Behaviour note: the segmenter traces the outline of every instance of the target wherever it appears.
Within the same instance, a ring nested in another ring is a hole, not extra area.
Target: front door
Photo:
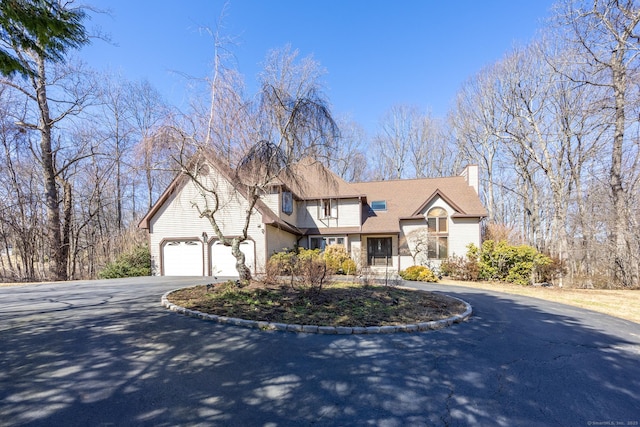
[[[384,266],[391,265],[392,247],[392,241],[391,237],[377,238],[373,238],[369,237],[367,240],[368,261],[370,266]]]

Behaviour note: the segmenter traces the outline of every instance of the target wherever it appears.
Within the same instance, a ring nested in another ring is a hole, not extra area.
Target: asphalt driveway
[[[538,426],[640,425],[640,325],[584,310],[528,298],[453,286],[415,285],[444,292],[470,302],[475,312],[468,321],[443,330],[407,334],[338,336],[266,331],[221,325],[176,314],[160,307],[160,297],[166,290],[202,282],[202,278],[141,278],[104,281],[62,283],[0,288],[0,425],[5,426],[175,426],[300,426],[311,425],[408,426],[436,425]]]

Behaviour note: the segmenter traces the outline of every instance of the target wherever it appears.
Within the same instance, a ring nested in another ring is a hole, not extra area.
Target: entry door
[[[368,238],[367,241],[369,266],[382,266],[391,265],[392,247],[392,239],[388,236],[383,238]]]

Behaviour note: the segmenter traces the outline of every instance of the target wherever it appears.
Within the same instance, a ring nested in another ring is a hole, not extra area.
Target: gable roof
[[[451,217],[458,218],[462,217],[479,218],[485,217],[487,213],[475,191],[461,175],[456,177],[415,179],[363,182],[353,184],[361,193],[365,194],[369,202],[386,200],[387,211],[371,211],[368,206],[364,206],[362,232],[366,233],[399,232],[400,220],[405,219],[419,219],[424,218],[421,213],[432,201],[439,197],[443,199],[455,212]]]
[[[333,198],[350,198],[363,196],[353,185],[347,182],[327,168],[320,162],[309,157],[305,157],[291,167],[292,173],[289,177],[281,176],[282,183],[294,193],[298,199],[307,200]]]
[[[150,221],[153,217],[174,192],[178,190],[188,182],[190,178],[183,172],[178,172],[176,176],[167,188],[154,204],[144,217],[139,221],[138,228],[149,229],[150,225]],[[283,220],[275,213],[259,198],[254,207],[261,215],[263,223],[274,226],[295,234],[302,235],[301,231],[296,227]],[[204,157],[206,162],[209,166],[214,168],[229,182],[230,182],[243,197],[247,198],[247,188],[239,182],[232,170],[223,162],[217,160],[213,154],[207,153]],[[192,161],[196,162],[202,159],[199,158]]]
[[[348,183],[328,169],[318,161],[310,158],[305,158],[293,166],[291,174],[282,174],[277,182],[290,190],[298,200],[307,200],[335,198],[358,198],[363,201],[362,224],[359,230],[351,230],[351,232],[372,233],[396,233],[400,231],[400,221],[410,219],[422,219],[425,208],[437,198],[441,198],[455,211],[451,218],[485,218],[487,213],[476,192],[464,176],[437,178],[410,179]],[[302,230],[284,220],[259,199],[255,206],[262,217],[262,222],[299,235],[305,234],[306,230]],[[173,193],[189,179],[184,173],[179,173],[155,204],[140,222],[138,227],[148,229],[150,220]],[[240,194],[246,197],[246,188],[240,183],[231,168],[207,154],[208,164],[234,185]],[[373,211],[368,204],[374,201],[386,201],[386,211]]]

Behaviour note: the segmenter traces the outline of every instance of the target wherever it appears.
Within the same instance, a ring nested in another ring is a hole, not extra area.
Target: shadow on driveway
[[[640,359],[638,339],[587,325],[582,318],[556,313],[557,305],[548,310],[509,297],[478,293],[450,292],[474,305],[474,314],[469,321],[444,330],[409,334],[334,336],[255,330],[218,324],[181,316],[159,307],[160,290],[155,296],[92,300],[72,297],[51,311],[25,313],[0,325],[0,425],[52,426],[164,425],[294,426],[307,425],[419,426],[426,425],[585,425],[589,422],[639,421]],[[616,320],[623,329],[637,324]]]

